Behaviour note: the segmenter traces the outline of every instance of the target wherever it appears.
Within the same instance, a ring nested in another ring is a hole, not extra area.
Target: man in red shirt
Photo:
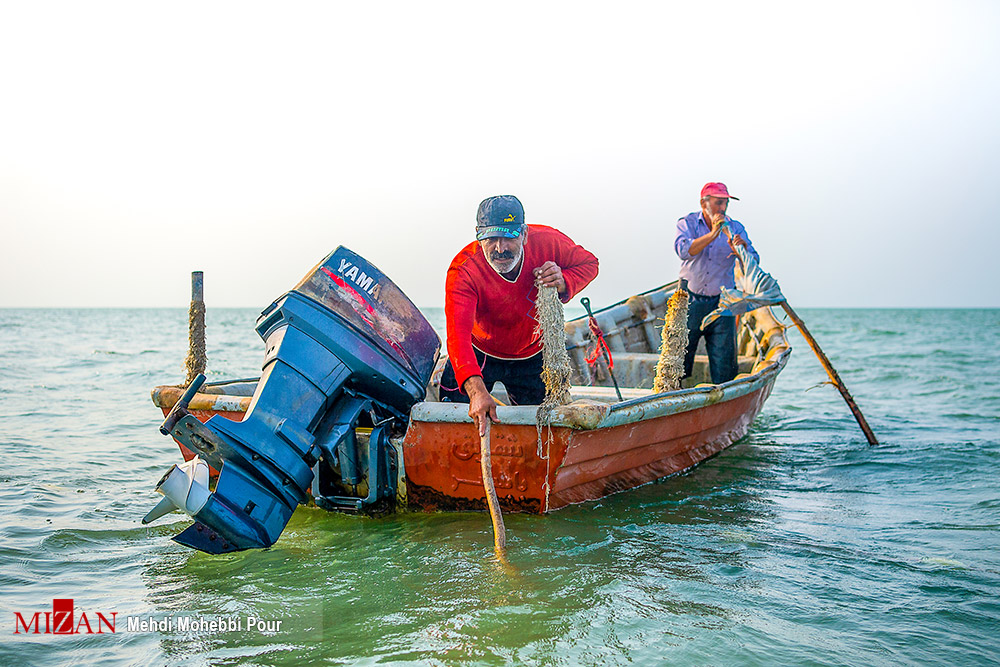
[[[447,346],[449,358],[441,379],[441,401],[469,402],[469,415],[484,434],[487,418],[497,422],[496,404],[489,392],[496,381],[503,383],[513,404],[537,405],[544,399],[545,391],[540,375],[542,368],[541,342],[535,306],[539,286],[554,286],[565,304],[595,278],[598,272],[598,259],[553,227],[525,224],[522,204],[514,195],[488,197],[480,204],[477,215],[477,241],[466,246],[451,262],[446,279]]]

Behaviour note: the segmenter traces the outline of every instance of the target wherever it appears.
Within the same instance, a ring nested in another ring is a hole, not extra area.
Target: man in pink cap
[[[689,339],[685,359],[685,378],[690,376],[699,339],[705,339],[712,382],[718,384],[732,380],[738,372],[736,344],[735,317],[731,315],[720,317],[705,329],[701,328],[702,319],[717,307],[722,286],[734,290],[735,248],[742,245],[759,262],[759,257],[742,224],[726,215],[729,199],[739,200],[728,193],[725,183],[710,182],[703,187],[701,193],[701,210],[689,214],[678,221],[674,248],[681,260],[680,277],[690,295],[688,314]]]

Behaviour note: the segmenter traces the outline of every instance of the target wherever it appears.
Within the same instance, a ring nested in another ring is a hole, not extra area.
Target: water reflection
[[[569,638],[583,626],[623,654],[646,645],[644,636],[667,616],[675,619],[680,637],[686,627],[722,627],[727,619],[747,611],[726,604],[718,589],[746,590],[754,586],[748,548],[773,517],[758,491],[768,471],[772,448],[744,441],[687,474],[545,516],[507,515],[509,566],[494,555],[488,514],[401,514],[379,519],[345,516],[302,507],[297,511],[280,541],[268,550],[211,557],[168,546],[143,572],[150,603],[158,615],[239,616],[283,621],[280,633],[237,632],[163,634],[161,641],[165,655],[184,656],[206,651],[210,657],[236,662],[267,652],[269,664],[295,664],[318,658],[348,660],[379,656],[388,660],[469,659],[504,662],[516,655],[550,658],[569,648],[552,638]],[[244,654],[221,654],[222,647],[240,647]]]

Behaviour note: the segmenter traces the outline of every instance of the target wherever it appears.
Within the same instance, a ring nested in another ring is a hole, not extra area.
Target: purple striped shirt
[[[714,296],[720,294],[721,286],[730,289],[735,288],[733,270],[736,262],[724,231],[698,254],[693,256],[689,253],[689,248],[694,240],[710,232],[711,228],[705,221],[700,211],[691,213],[678,221],[674,249],[682,261],[679,276],[688,281],[689,291],[699,295]],[[746,242],[749,253],[759,262],[759,255],[753,247],[743,225],[726,215],[727,221],[733,234],[742,237]]]

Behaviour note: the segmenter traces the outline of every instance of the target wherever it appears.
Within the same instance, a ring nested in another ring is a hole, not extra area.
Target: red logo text
[[[115,627],[117,612],[112,612],[108,615],[99,612],[88,618],[87,612],[80,612],[77,616],[74,606],[74,599],[53,599],[52,611],[37,612],[27,617],[19,612],[14,612],[14,634],[55,634],[59,635],[116,633]]]

